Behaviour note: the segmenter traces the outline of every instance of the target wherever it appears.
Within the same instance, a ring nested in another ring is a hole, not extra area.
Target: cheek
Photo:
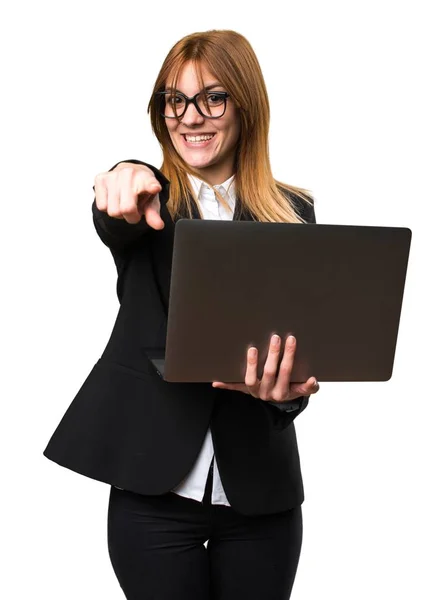
[[[166,120],[166,127],[169,135],[173,143],[175,143],[176,136],[175,135],[177,129],[177,125],[179,125],[175,122],[172,122],[168,120]]]
[[[182,152],[182,147],[181,140],[175,135],[170,135],[173,148],[175,149],[178,154]]]
[[[241,128],[241,124],[239,116],[235,114],[231,114],[226,125],[226,135],[227,139],[231,146],[237,143],[240,135]]]
[[[226,141],[226,142],[231,148],[237,144],[240,134],[240,127],[239,123],[237,123],[227,129],[225,133]]]

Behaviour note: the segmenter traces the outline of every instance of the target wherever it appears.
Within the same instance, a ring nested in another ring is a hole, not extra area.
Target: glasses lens
[[[197,102],[199,107],[201,111],[204,115],[209,117],[216,118],[222,116],[225,111],[226,99],[225,95],[211,92],[201,93],[197,98]]]
[[[163,97],[164,99],[163,111],[165,116],[171,118],[175,118],[183,114],[185,110],[186,102],[185,98],[183,96],[170,92],[166,92]]]

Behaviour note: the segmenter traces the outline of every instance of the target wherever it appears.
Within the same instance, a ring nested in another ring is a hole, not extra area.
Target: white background
[[[294,600],[434,599],[432,572],[434,550],[432,333],[433,167],[433,24],[426,1],[331,1],[298,0],[279,5],[271,0],[241,9],[232,2],[133,2],[11,2],[0,13],[0,47],[2,60],[1,125],[2,388],[0,431],[2,464],[1,543],[8,556],[2,560],[1,596],[9,600],[33,598],[75,600],[124,598],[109,561],[106,543],[108,486],[68,471],[45,459],[41,452],[107,341],[118,309],[115,287],[116,272],[111,256],[96,236],[91,219],[93,177],[119,160],[138,158],[160,165],[160,151],[150,132],[146,106],[158,69],[171,46],[185,34],[213,28],[231,28],[247,36],[257,53],[269,90],[272,113],[270,149],[275,177],[313,190],[318,222],[404,226],[412,228],[413,239],[393,377],[389,383],[325,385],[296,422],[305,483],[304,544],[293,595]]]

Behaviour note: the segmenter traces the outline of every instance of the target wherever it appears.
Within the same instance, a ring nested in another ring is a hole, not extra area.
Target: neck
[[[211,166],[200,169],[195,169],[197,176],[202,179],[214,186],[219,185],[223,183],[233,175],[236,172],[232,163],[231,165],[223,166],[216,165],[216,166],[211,165]]]

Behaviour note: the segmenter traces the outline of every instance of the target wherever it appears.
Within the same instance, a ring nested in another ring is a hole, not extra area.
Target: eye
[[[211,105],[216,106],[222,104],[224,101],[224,95],[222,92],[221,94],[217,93],[208,93],[207,96],[207,102]]]
[[[179,105],[183,103],[185,99],[181,96],[176,94],[166,94],[165,96],[166,104],[173,105]]]

